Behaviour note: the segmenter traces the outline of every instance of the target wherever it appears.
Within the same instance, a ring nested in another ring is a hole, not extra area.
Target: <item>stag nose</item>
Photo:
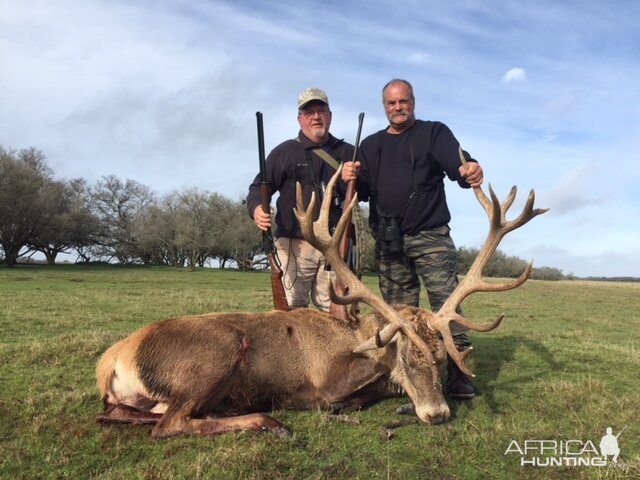
[[[416,408],[416,413],[419,418],[426,423],[434,425],[439,425],[448,422],[451,416],[450,411],[446,404],[438,407],[433,406],[420,408],[421,407]]]
[[[448,415],[440,415],[438,416],[430,417],[429,420],[430,424],[434,425],[438,425],[446,423],[451,419]]]

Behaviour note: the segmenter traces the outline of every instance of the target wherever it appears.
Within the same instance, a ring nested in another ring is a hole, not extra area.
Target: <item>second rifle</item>
[[[339,247],[340,254],[346,262],[349,253],[349,249],[351,238],[351,231],[352,225],[350,221],[347,225]],[[348,321],[349,317],[346,305],[341,305],[331,302],[330,307],[330,313],[334,316],[343,320]],[[350,204],[355,194],[356,184],[356,180],[350,180],[347,184],[343,208],[344,210]],[[355,142],[352,161],[355,162],[357,158],[357,153],[359,145],[364,116],[362,111],[358,117],[358,128]],[[340,281],[336,281],[335,291],[338,296],[344,296],[348,291],[347,287]],[[357,306],[353,307],[357,310]]]

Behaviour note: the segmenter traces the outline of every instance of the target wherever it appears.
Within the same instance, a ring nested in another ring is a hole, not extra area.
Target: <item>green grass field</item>
[[[464,303],[466,317],[485,322],[506,311],[506,320],[495,332],[471,334],[475,348],[470,363],[482,394],[469,402],[450,402],[454,419],[444,426],[417,424],[400,427],[390,441],[380,433],[384,423],[405,418],[393,413],[406,399],[391,399],[350,415],[352,423],[338,422],[322,412],[277,411],[272,414],[294,430],[291,438],[247,432],[211,438],[150,439],[148,426],[100,426],[93,421],[102,406],[95,386],[94,371],[98,358],[108,346],[144,324],[169,317],[215,311],[263,311],[271,309],[269,274],[206,270],[190,271],[161,267],[67,266],[20,266],[14,269],[0,268],[0,479],[70,478],[75,479],[463,479],[596,479],[640,478],[640,420],[639,353],[640,283],[568,282],[530,281],[513,292],[475,294]],[[627,426],[619,439],[621,453],[617,466],[521,466],[521,456],[514,452],[505,454],[515,440],[522,448],[526,440],[591,441],[596,447],[608,426],[616,432]],[[375,276],[365,279],[375,289]]]

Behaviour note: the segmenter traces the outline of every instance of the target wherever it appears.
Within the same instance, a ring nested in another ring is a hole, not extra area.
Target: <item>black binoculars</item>
[[[403,251],[403,237],[400,228],[401,220],[402,220],[400,215],[379,215],[378,238],[383,253],[399,253]]]

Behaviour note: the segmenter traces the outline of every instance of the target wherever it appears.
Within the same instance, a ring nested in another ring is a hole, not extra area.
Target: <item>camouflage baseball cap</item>
[[[324,103],[328,105],[328,98],[326,93],[322,90],[318,88],[308,88],[301,93],[298,97],[298,108],[300,109],[304,107],[308,103],[312,101],[319,101]]]

